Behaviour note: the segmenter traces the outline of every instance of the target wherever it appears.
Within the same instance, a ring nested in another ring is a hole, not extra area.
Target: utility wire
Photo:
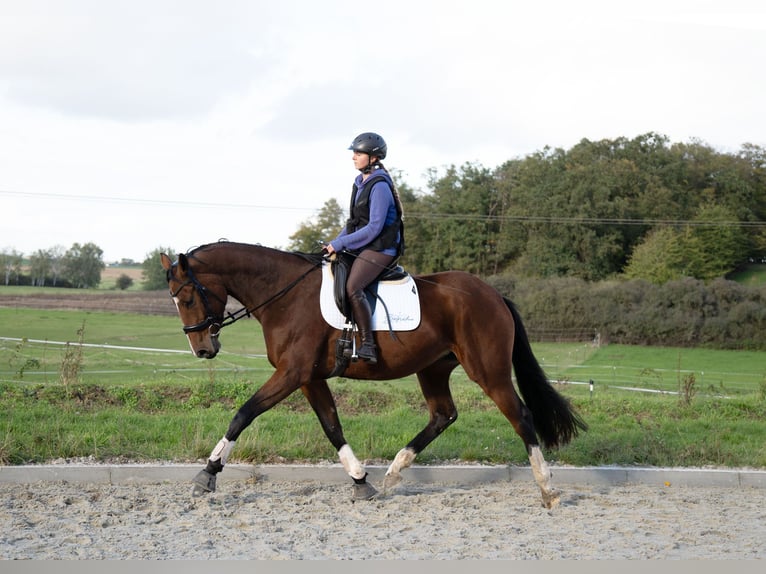
[[[766,221],[718,221],[634,218],[541,216],[505,215],[494,215],[469,213],[419,212],[409,212],[405,214],[405,219],[504,222],[578,224],[593,225],[622,225],[655,226],[660,225],[698,227],[711,227],[766,228]],[[318,212],[320,208],[210,202],[203,202],[117,197],[108,197],[87,195],[23,192],[0,190],[0,195],[8,195],[22,197],[60,199],[67,200],[125,203],[187,207],[263,210],[284,210]]]
[[[269,209],[304,211],[312,211],[314,208],[300,207],[274,206],[247,204],[238,204],[213,202],[177,201],[179,200],[114,197],[96,196],[88,195],[27,192],[0,190],[0,195],[6,195],[35,198],[47,198],[51,199],[101,202],[124,203],[154,205],[161,205],[185,207],[222,208],[245,209],[256,209],[260,210]]]

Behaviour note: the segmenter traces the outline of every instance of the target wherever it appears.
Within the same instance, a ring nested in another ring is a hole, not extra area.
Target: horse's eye
[[[180,300],[178,297],[173,297],[173,301],[175,302],[177,308],[180,308],[182,306],[187,309],[191,308],[194,304],[194,297],[192,296],[189,300],[185,301]]]

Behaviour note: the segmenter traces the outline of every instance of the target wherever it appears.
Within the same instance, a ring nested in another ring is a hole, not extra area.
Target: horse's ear
[[[179,254],[178,257],[178,267],[183,273],[187,272],[189,268],[189,264],[188,259],[185,254]]]
[[[168,255],[164,253],[161,253],[160,256],[162,268],[168,271],[171,269],[172,265],[172,261]]]

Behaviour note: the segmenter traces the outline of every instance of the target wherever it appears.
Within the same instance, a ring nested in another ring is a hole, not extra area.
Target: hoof
[[[383,487],[384,493],[396,487],[402,480],[401,474],[387,474],[384,479]]]
[[[210,473],[205,470],[201,470],[195,477],[192,482],[193,482],[192,495],[196,497],[202,496],[210,492],[214,492],[216,489],[216,475]]]
[[[549,493],[543,493],[542,498],[542,506],[548,509],[552,509],[560,505],[560,493],[554,490]]]
[[[366,482],[362,484],[354,484],[353,486],[352,501],[363,500],[370,500],[374,498],[379,492],[370,484]]]

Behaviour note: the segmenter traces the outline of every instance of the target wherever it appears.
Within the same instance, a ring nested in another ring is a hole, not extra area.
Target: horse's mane
[[[321,252],[315,253],[310,253],[298,251],[287,251],[276,248],[269,247],[258,244],[253,244],[241,242],[233,242],[226,239],[219,239],[218,241],[200,245],[189,249],[186,253],[186,257],[194,257],[197,253],[202,252],[208,249],[224,245],[238,246],[243,247],[253,247],[296,256],[301,258],[313,264],[317,265],[323,261],[323,255]]]

